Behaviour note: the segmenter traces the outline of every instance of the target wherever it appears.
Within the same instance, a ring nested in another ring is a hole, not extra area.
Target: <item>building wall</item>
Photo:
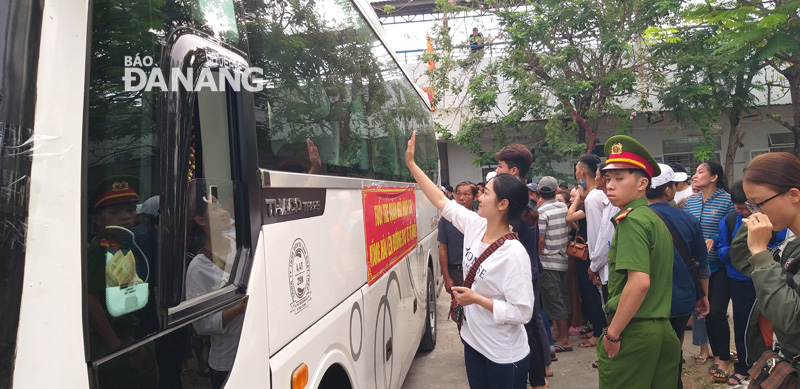
[[[663,121],[648,125],[645,115],[638,115],[634,119],[634,130],[629,134],[645,146],[657,159],[664,159],[663,141],[667,139],[678,139],[702,136],[699,128],[682,128],[670,119],[670,114],[665,112]],[[772,120],[757,115],[742,120],[741,128],[746,134],[744,140],[744,146],[737,150],[734,168],[734,178],[738,179],[747,163],[751,160],[751,151],[770,149],[769,134],[774,133],[785,133],[789,131]],[[487,166],[475,167],[472,162],[478,156],[450,141],[446,141],[448,150],[449,176],[451,185],[464,180],[476,182],[483,181],[482,172]],[[724,165],[730,125],[725,117],[714,126],[714,133],[720,136],[721,146],[718,151],[721,165]],[[616,132],[616,128],[606,124],[601,124],[597,135],[602,143]],[[791,106],[778,106],[765,111],[771,114],[779,114],[784,118],[791,118]],[[557,171],[567,174],[571,174],[573,167],[572,163],[562,163],[554,166]],[[491,140],[481,140],[486,150],[491,150]],[[534,176],[541,176],[542,172],[534,172]]]

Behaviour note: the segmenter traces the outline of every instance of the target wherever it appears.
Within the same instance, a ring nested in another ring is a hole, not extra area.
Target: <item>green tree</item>
[[[776,70],[780,75],[777,81],[780,87],[787,87],[791,97],[792,115],[791,120],[773,114],[765,115],[794,133],[794,154],[800,157],[800,40],[800,17],[797,11],[800,6],[800,0],[771,0],[765,1],[721,0],[715,1],[707,0],[703,8],[705,12],[701,19],[710,24],[716,24],[720,26],[716,31],[712,41],[719,45],[714,54],[727,55],[732,62],[746,60],[751,56],[751,47],[755,47],[755,55],[763,66]]]
[[[515,137],[532,139],[536,168],[540,172],[551,172],[550,164],[594,147],[594,135],[602,121],[608,121],[621,130],[631,129],[630,116],[634,110],[623,104],[627,100],[639,100],[639,108],[646,109],[650,107],[643,89],[637,87],[645,83],[643,68],[646,54],[641,43],[647,28],[656,25],[678,9],[678,0],[642,0],[615,2],[542,0],[517,6],[505,1],[490,0],[480,3],[481,11],[494,14],[499,22],[501,32],[493,39],[487,37],[487,41],[506,42],[504,54],[495,58],[485,54],[471,55],[465,60],[455,60],[453,53],[459,50],[446,26],[438,27],[432,35],[441,51],[433,56],[424,56],[422,60],[435,59],[439,67],[430,76],[438,97],[445,93],[463,96],[471,114],[461,125],[454,140],[474,152],[481,145],[475,140],[488,129],[494,131],[494,146],[498,147]],[[445,15],[471,11],[470,8],[454,6],[443,0],[436,2]],[[503,105],[500,95],[508,95],[508,107]],[[536,119],[547,118],[546,125],[537,124]],[[462,83],[458,75],[466,75]]]
[[[757,46],[751,45],[742,45],[735,57],[720,50],[720,44],[716,39],[718,33],[726,27],[718,21],[712,21],[707,16],[706,5],[688,5],[674,21],[675,28],[650,29],[649,35],[655,43],[652,47],[654,69],[672,69],[662,80],[659,96],[664,108],[671,111],[675,120],[683,125],[698,125],[703,132],[706,142],[702,142],[695,150],[697,160],[706,160],[714,150],[714,144],[711,140],[711,126],[723,115],[728,121],[730,127],[724,167],[728,181],[732,183],[736,153],[746,135],[740,126],[742,117],[749,115],[758,101],[752,92],[763,87],[763,83],[756,77],[765,65],[759,55]]]

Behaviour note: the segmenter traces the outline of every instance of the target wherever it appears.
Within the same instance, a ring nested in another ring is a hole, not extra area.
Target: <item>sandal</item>
[[[712,374],[713,381],[716,382],[727,382],[729,378],[728,375],[727,371],[717,368]]]
[[[709,375],[712,375],[718,370],[719,366],[718,364],[714,363],[709,366],[708,371]]]
[[[579,339],[591,339],[589,338],[593,337],[593,333],[591,330],[590,332],[582,334],[579,337]]]
[[[708,356],[703,356],[699,355],[695,357],[695,363],[699,365],[702,365],[706,363],[708,359]]]
[[[586,339],[586,340],[578,345],[578,347],[583,348],[587,348],[596,347],[597,345],[596,341],[595,343],[591,343],[591,339]]]
[[[741,385],[743,380],[744,380],[750,377],[748,376],[741,378],[739,377],[734,373],[727,378],[727,382],[729,386],[734,386]]]
[[[555,349],[555,353],[565,352],[569,352],[573,351],[573,348],[572,347],[568,347],[558,344],[556,344],[554,345]]]
[[[599,367],[599,361],[595,361],[591,364],[592,368],[598,369]]]

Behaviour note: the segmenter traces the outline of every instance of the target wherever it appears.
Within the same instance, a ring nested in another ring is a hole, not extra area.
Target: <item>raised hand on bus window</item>
[[[449,201],[445,195],[437,186],[421,169],[415,162],[414,160],[416,137],[416,131],[414,131],[407,145],[407,149],[405,155],[405,161],[408,168],[420,188],[431,203],[441,211]]]
[[[311,165],[311,167],[308,173],[311,174],[321,174],[321,160],[318,149],[314,142],[309,138],[307,138],[307,145],[309,158]]]

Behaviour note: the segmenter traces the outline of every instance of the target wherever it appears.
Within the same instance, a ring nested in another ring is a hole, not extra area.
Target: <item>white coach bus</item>
[[[435,236],[439,213],[416,188],[403,162],[407,139],[417,130],[417,163],[437,181],[438,155],[429,102],[423,92],[412,83],[384,43],[380,25],[365,0],[13,0],[0,4],[0,239],[0,388],[400,388],[417,350],[432,350],[436,341],[436,295],[442,291]]]

